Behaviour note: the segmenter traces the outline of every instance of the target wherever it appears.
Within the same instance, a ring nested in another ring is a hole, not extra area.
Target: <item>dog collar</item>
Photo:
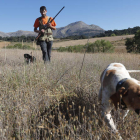
[[[116,89],[116,93],[121,86],[122,88],[123,83],[129,78],[125,78],[121,80],[117,83]],[[121,97],[119,107],[124,110],[127,108],[127,107],[122,98]]]
[[[117,92],[119,88],[122,87],[123,83],[129,78],[125,78],[121,80],[117,83],[116,90]]]

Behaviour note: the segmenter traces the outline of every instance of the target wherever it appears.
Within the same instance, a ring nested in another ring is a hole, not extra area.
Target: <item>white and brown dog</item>
[[[116,109],[119,107],[122,111],[123,119],[124,119],[130,109],[134,110],[138,115],[140,112],[140,81],[137,80],[133,78],[132,79],[128,72],[140,72],[139,70],[126,70],[125,66],[123,64],[119,63],[110,63],[112,64],[108,65],[101,75],[100,79],[101,83],[101,87],[99,93],[99,100],[101,101],[102,105],[102,117],[104,117],[106,122],[114,133],[118,133],[118,132],[111,116],[111,111],[113,108],[113,103]]]

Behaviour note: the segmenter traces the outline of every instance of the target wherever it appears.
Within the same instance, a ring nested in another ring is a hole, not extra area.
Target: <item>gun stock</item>
[[[57,16],[65,7],[63,7],[56,15],[49,23],[51,23]],[[39,40],[38,39],[41,35],[41,33],[39,33],[37,37],[36,36],[35,40]],[[47,28],[46,26],[48,25],[46,24],[45,23],[44,27]]]
[[[38,39],[41,35],[41,33],[39,33],[37,37],[36,36],[35,40],[39,40]]]

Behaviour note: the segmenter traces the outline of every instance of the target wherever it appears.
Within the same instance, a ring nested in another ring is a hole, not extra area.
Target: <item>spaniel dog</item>
[[[124,119],[129,111],[130,110],[134,110],[138,115],[140,112],[140,81],[137,80],[133,78],[128,74],[131,72],[140,72],[139,70],[127,70],[123,64],[119,63],[111,63],[111,64],[107,66],[107,67],[102,73],[100,78],[101,86],[100,88],[98,97],[101,102],[102,106],[102,117],[104,117],[105,121],[114,133],[118,134],[121,140],[121,137],[115,125],[111,115],[111,110],[113,109],[114,105],[116,109],[120,108],[122,112],[121,114],[123,118]]]
[[[32,52],[31,55],[27,54],[24,54],[25,61],[27,64],[36,62],[36,59],[33,55],[32,57]]]

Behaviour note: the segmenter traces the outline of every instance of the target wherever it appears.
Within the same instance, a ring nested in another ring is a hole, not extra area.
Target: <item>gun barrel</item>
[[[56,17],[65,7],[65,5],[56,15],[50,22],[51,23]]]

